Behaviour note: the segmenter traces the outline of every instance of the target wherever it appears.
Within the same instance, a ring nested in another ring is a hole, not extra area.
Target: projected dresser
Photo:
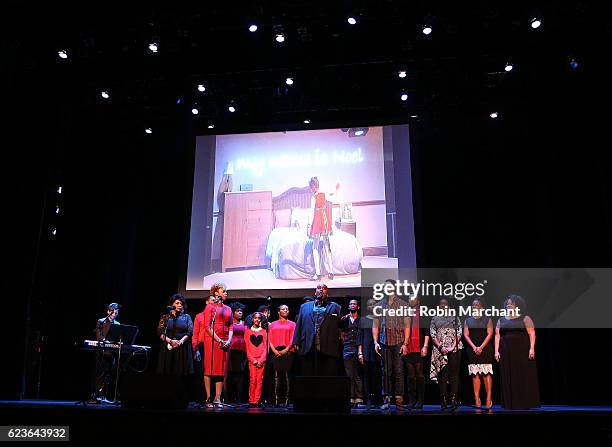
[[[244,191],[242,192],[225,192],[223,240],[222,269],[223,273],[229,269],[263,266],[265,262],[265,254],[268,237],[273,228],[272,209],[272,191]]]

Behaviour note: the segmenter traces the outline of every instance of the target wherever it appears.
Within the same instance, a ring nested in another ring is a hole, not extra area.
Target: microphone
[[[176,310],[176,306],[172,305],[171,306],[167,306],[166,309],[169,313],[170,312],[174,310]]]
[[[214,303],[218,303],[222,301],[223,297],[220,295],[216,297],[215,296]]]

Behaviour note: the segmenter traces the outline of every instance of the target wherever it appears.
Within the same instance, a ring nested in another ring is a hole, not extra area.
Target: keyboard
[[[100,350],[119,351],[119,345],[118,343],[98,341],[94,340],[84,340],[82,348],[86,350]],[[147,352],[151,350],[151,346],[137,345],[136,344],[132,345],[122,344],[122,352],[134,352],[143,351]]]

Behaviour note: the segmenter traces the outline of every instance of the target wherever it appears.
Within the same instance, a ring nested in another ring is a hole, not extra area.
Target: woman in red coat
[[[215,300],[213,297],[209,296],[204,303],[204,310],[196,315],[194,319],[194,329],[192,339],[192,347],[194,363],[194,369],[196,372],[196,376],[199,383],[203,383],[203,367],[202,360],[204,356],[204,343],[206,332],[204,322],[204,311],[207,305]],[[202,401],[206,400],[206,395],[202,399],[201,395],[202,389],[198,389],[198,401]]]
[[[221,405],[221,395],[223,387],[224,377],[226,373],[228,364],[228,352],[231,342],[233,334],[233,319],[232,312],[229,306],[222,303],[227,297],[224,284],[218,283],[212,286],[210,292],[210,296],[214,298],[213,302],[207,305],[204,311],[204,326],[206,334],[203,341],[204,349],[204,384],[206,391],[208,402],[207,406]],[[210,403],[211,393],[211,382],[215,381],[215,394],[214,401]]]

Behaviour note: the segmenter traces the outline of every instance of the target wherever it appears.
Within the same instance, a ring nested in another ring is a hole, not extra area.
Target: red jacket
[[[204,322],[204,312],[199,312],[195,317],[194,323],[194,327],[192,339],[192,344],[193,352],[195,353],[199,345],[204,345],[204,338],[206,334]]]

